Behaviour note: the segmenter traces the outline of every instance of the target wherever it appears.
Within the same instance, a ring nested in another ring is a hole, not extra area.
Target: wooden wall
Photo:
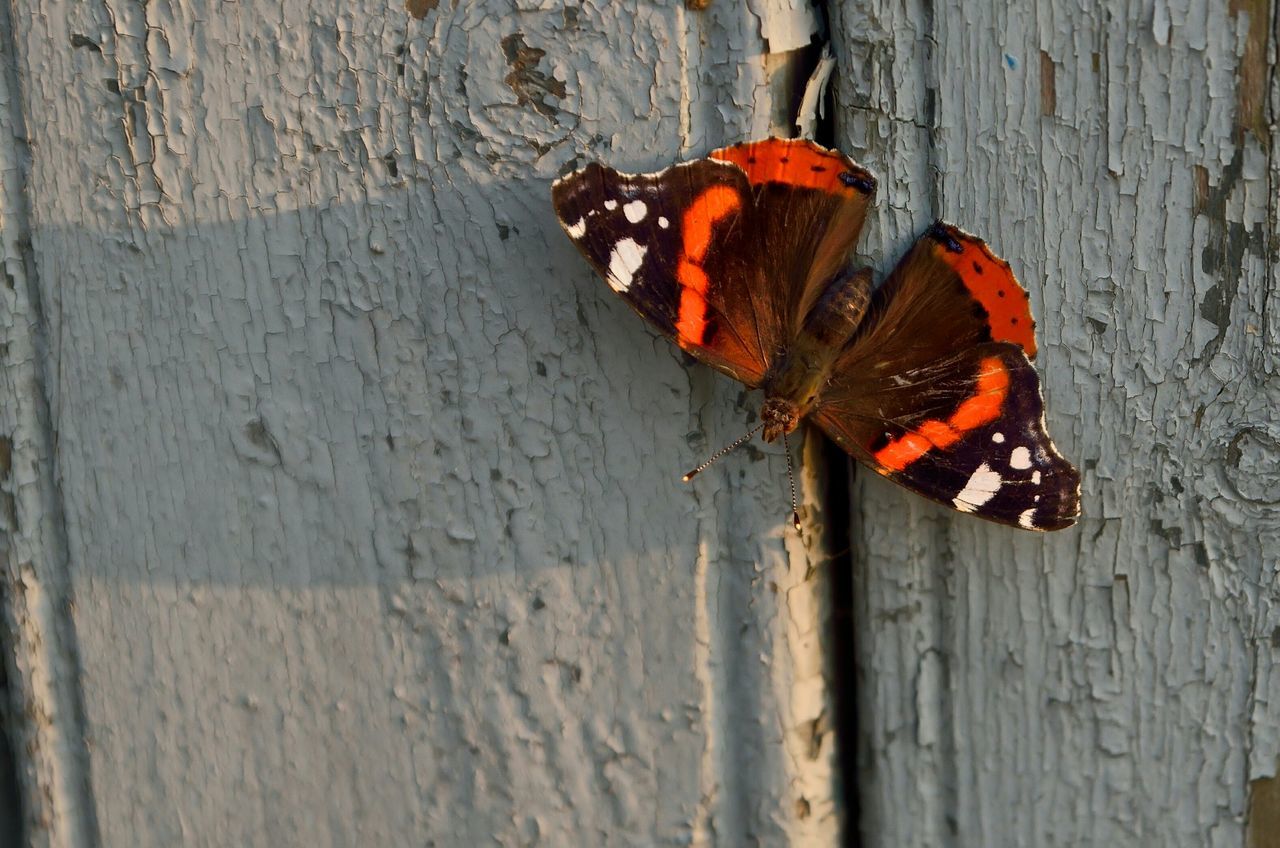
[[[1277,312],[1280,162],[1277,156],[1276,9],[1269,3],[974,4],[956,2],[841,4],[834,23],[841,64],[836,115],[842,142],[884,175],[877,227],[865,246],[876,258],[893,256],[935,215],[984,234],[1019,268],[1038,318],[1049,431],[1083,472],[1083,517],[1078,528],[1042,539],[964,520],[862,474],[855,493],[857,634],[863,834],[867,845],[1243,845],[1249,818],[1275,817],[1274,779],[1280,747],[1280,610],[1276,588],[1280,554],[1280,316]]]
[[[12,0],[0,9],[0,553],[10,709],[25,844],[45,846],[615,844],[829,845],[856,831],[867,845],[1264,845],[1280,813],[1277,552],[1280,548],[1280,391],[1274,299],[1280,267],[1275,9],[1269,0],[979,6],[930,0],[810,4],[797,0],[636,4],[534,0],[383,3]],[[677,475],[741,432],[759,401],[656,339],[591,273],[553,221],[549,182],[590,158],[644,171],[741,139],[788,131],[817,42],[828,38],[838,62],[824,134],[882,177],[864,255],[882,270],[938,215],[985,235],[1019,270],[1039,319],[1050,431],[1085,473],[1080,527],[1042,539],[957,516],[855,473],[850,518],[832,511],[847,474],[812,438],[803,446],[805,534],[788,530],[784,460],[775,446],[747,448],[686,488]],[[832,627],[830,567],[852,556],[853,633]],[[841,720],[833,660],[853,640],[857,723]]]

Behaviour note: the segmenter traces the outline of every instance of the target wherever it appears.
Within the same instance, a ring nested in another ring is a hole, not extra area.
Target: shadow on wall
[[[697,549],[690,514],[722,485],[680,485],[679,473],[721,437],[719,425],[708,433],[689,409],[716,394],[743,398],[730,381],[685,369],[678,351],[643,327],[592,273],[554,222],[545,181],[513,185],[495,179],[489,187],[449,183],[428,193],[413,185],[360,205],[294,210],[181,228],[139,227],[127,234],[41,228],[33,237],[41,285],[64,281],[45,296],[54,354],[52,402],[72,569],[115,579],[276,586],[433,579],[598,562],[601,558]],[[741,452],[724,472],[735,477],[760,473],[769,493],[781,499],[781,457],[758,473],[756,463],[777,452]],[[724,433],[739,429],[754,409],[753,402],[727,412],[720,402]],[[765,507],[781,516],[780,500]]]
[[[20,800],[17,782],[17,767],[11,743],[13,725],[12,716],[13,704],[7,674],[7,663],[0,663],[0,845],[24,845]],[[8,645],[13,643],[6,639],[0,645]]]

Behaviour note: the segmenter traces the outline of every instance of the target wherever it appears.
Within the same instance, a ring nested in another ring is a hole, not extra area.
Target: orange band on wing
[[[949,423],[933,420],[927,420],[920,425],[917,432],[928,440],[933,445],[939,448],[946,448],[953,444],[961,438],[961,431],[966,428],[956,422],[954,414]]]
[[[945,449],[959,440],[964,433],[991,422],[998,417],[1007,397],[1010,383],[1009,371],[999,357],[987,357],[980,362],[974,393],[960,404],[947,421],[932,419],[923,422],[914,430],[890,442],[873,455],[877,462],[886,469],[901,471],[934,448]]]
[[[933,446],[926,436],[921,434],[910,432],[899,438],[894,440],[875,454],[875,458],[880,465],[889,469],[900,471],[929,451]]]
[[[1008,393],[1010,378],[1008,370],[998,357],[990,357],[982,360],[974,394],[961,403],[949,420],[949,425],[959,431],[965,431],[974,429],[996,419],[999,415]]]
[[[701,343],[707,327],[705,293],[709,287],[709,280],[702,268],[686,260],[681,260],[677,267],[677,278],[680,284],[680,302],[676,329],[680,340]]]
[[[707,326],[707,295],[711,282],[701,265],[710,247],[713,226],[720,220],[737,212],[741,205],[739,192],[729,186],[719,185],[709,188],[696,198],[683,215],[682,230],[683,252],[677,264],[676,275],[680,288],[680,302],[676,325],[677,336],[682,344],[703,344]]]
[[[701,264],[710,245],[712,227],[719,220],[737,211],[742,203],[738,191],[728,186],[718,185],[709,188],[696,198],[684,215],[682,221],[683,251],[685,258],[692,262]]]

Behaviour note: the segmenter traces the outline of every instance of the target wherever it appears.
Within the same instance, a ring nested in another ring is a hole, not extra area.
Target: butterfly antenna
[[[765,426],[762,422],[730,444],[720,449],[709,458],[692,470],[683,475],[682,480],[687,482],[710,466],[725,455],[733,451],[751,438]]]
[[[783,437],[790,488],[792,511],[791,516],[793,526],[798,533],[801,529],[801,525],[798,513],[796,487],[793,469],[792,459],[786,432]]]

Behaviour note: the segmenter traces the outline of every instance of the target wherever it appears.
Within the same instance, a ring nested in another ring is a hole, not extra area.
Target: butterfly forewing
[[[595,163],[554,183],[553,202],[564,230],[610,286],[652,324],[698,358],[751,386],[758,385],[769,365],[757,329],[760,319],[752,312],[748,281],[753,278],[740,243],[752,211],[752,193],[741,170],[731,164],[697,159],[655,174],[635,175],[622,173]]]
[[[875,183],[870,174],[843,155],[807,141],[772,139],[719,149],[706,159],[694,160],[654,174],[629,175],[594,163],[554,183],[552,200],[564,229],[614,291],[691,354],[751,386],[759,385],[770,366],[782,353],[823,286],[843,268],[858,236]]]
[[[767,347],[784,349],[823,290],[847,265],[858,238],[877,183],[869,172],[844,155],[806,140],[772,139],[725,147],[712,152],[710,157],[740,166],[754,191],[756,215],[751,226],[753,258],[760,264],[764,284],[751,292],[758,312],[771,316],[767,323],[782,332],[780,337],[763,339]]]

